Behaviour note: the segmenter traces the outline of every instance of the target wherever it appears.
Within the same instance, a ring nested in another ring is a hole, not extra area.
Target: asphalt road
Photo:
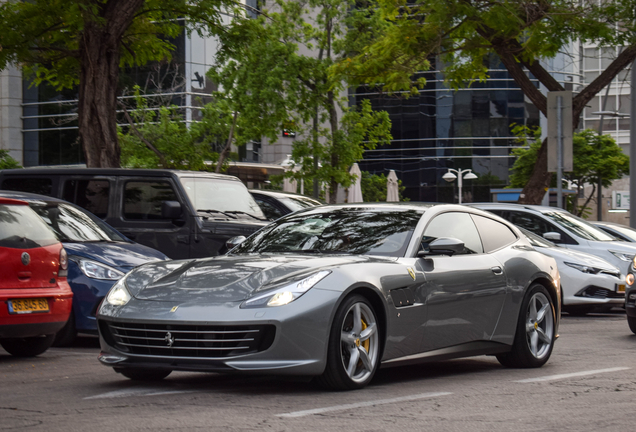
[[[564,316],[552,359],[541,369],[504,369],[492,357],[479,357],[379,371],[371,385],[364,390],[349,392],[326,392],[310,383],[270,377],[175,372],[162,382],[149,384],[132,382],[96,361],[99,350],[97,338],[81,337],[72,348],[53,348],[37,358],[19,359],[10,356],[0,348],[0,430],[59,431],[191,431],[195,430],[346,431],[423,430],[430,431],[627,431],[636,428],[636,336],[630,332],[623,313],[575,317]]]

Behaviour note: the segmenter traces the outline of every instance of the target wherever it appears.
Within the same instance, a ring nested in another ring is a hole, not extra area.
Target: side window
[[[74,203],[101,218],[106,218],[108,211],[110,185],[108,180],[69,180],[65,181],[63,189],[62,199]]]
[[[464,242],[466,250],[465,253],[482,253],[484,251],[479,234],[475,225],[469,214],[457,212],[450,212],[441,214],[434,218],[425,229],[424,236],[422,243],[426,244],[437,238],[444,237],[456,238]]]
[[[267,219],[271,220],[275,220],[283,216],[283,213],[277,208],[271,204],[257,197],[254,197],[255,200],[260,207]]]
[[[14,191],[34,193],[42,195],[52,196],[52,180],[49,178],[7,178],[2,183],[1,189]]]
[[[170,183],[166,181],[130,181],[125,184],[123,210],[124,218],[132,220],[162,220],[161,209],[163,201],[178,201],[175,193]]]
[[[561,241],[556,243],[571,244],[577,244],[577,242],[575,241],[562,230],[550,222],[545,220],[542,218],[533,214],[517,211],[510,211],[505,219],[518,226],[526,229],[542,237],[546,232],[558,232],[561,236]]]
[[[472,215],[473,219],[481,237],[485,252],[488,253],[508,245],[516,241],[518,237],[506,225],[491,219],[477,215]]]

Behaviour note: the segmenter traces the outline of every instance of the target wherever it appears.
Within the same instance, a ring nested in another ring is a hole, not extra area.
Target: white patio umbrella
[[[354,163],[349,173],[357,177],[354,182],[349,188],[348,191],[347,203],[356,203],[363,202],[362,192],[361,187],[361,172],[357,163]]]
[[[386,202],[399,202],[398,178],[394,170],[390,170],[387,179],[387,197]]]
[[[297,180],[295,179],[285,177],[283,180],[283,192],[288,192],[297,193]],[[291,159],[291,155],[287,155],[286,159],[279,165],[284,167],[286,171],[289,170],[297,171],[298,169],[295,164],[293,160]],[[301,189],[301,193],[303,192]]]

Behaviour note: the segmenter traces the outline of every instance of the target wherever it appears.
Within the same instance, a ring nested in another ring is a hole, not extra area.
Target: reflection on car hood
[[[569,249],[559,247],[559,248],[538,247],[537,250],[556,259],[558,263],[563,262],[568,262],[587,265],[596,268],[603,270],[607,270],[620,273],[620,269],[603,259],[594,255]]]
[[[137,266],[153,261],[169,259],[164,254],[156,250],[140,244],[119,242],[117,243],[86,242],[82,243],[65,242],[63,245],[69,255],[74,255],[100,262],[125,272]]]
[[[141,267],[130,274],[126,281],[129,290],[137,299],[190,302],[224,303],[242,301],[251,296],[256,291],[269,289],[282,284],[303,278],[321,269],[373,260],[387,260],[358,256],[261,255],[234,255],[195,260],[173,261],[151,264]]]

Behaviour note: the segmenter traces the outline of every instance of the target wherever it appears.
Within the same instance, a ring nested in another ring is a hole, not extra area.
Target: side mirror
[[[161,214],[163,219],[168,219],[173,220],[181,218],[182,211],[181,204],[176,201],[162,201]]]
[[[246,240],[246,236],[236,236],[231,238],[226,241],[226,247],[228,251],[232,249],[240,244]]]
[[[465,243],[458,239],[454,238],[441,237],[443,238],[438,238],[429,243],[429,251],[421,251],[417,253],[418,257],[429,255],[452,255],[458,253],[462,253],[465,248]]]
[[[561,240],[561,234],[557,232],[547,232],[543,234],[543,237],[548,240],[555,242],[560,242]]]

